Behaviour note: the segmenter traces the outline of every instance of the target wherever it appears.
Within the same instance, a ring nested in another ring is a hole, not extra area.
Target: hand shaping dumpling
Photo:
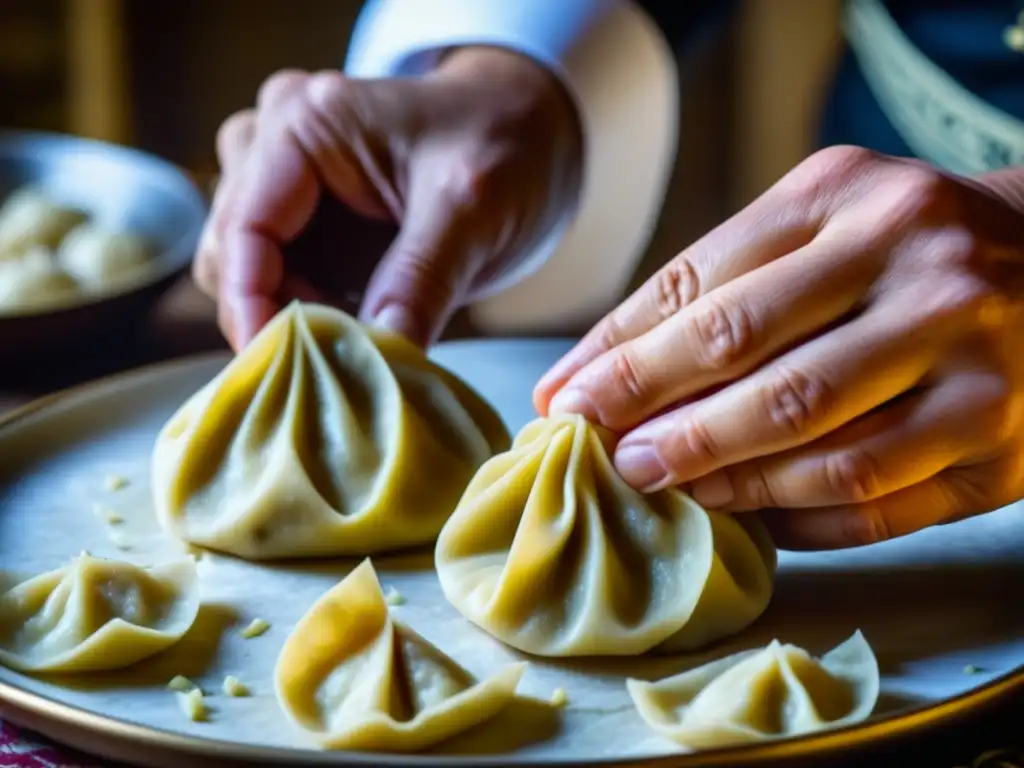
[[[878,699],[880,680],[876,658],[860,631],[817,661],[801,648],[774,641],[764,649],[736,654],[655,683],[628,679],[627,688],[642,718],[658,733],[691,749],[708,749],[779,738],[793,737],[862,721],[870,715]]]
[[[63,237],[75,226],[86,219],[86,213],[55,204],[40,191],[32,188],[23,188],[10,195],[0,209],[0,261],[17,258],[33,247],[56,248]]]
[[[147,242],[132,233],[109,231],[90,224],[75,227],[62,241],[57,252],[57,260],[62,267],[82,284],[92,287],[110,286],[134,278],[150,263]]]
[[[321,306],[293,303],[278,315],[222,373],[184,405],[161,431],[152,459],[156,511],[164,526],[185,541],[253,559],[365,554],[432,542],[478,467],[495,452],[508,446],[508,436],[499,418],[482,399],[457,378],[430,362],[421,351],[398,336],[365,327],[340,311]]]
[[[446,597],[465,617],[508,645],[541,656],[634,655],[653,649],[680,650],[704,645],[745,628],[765,610],[771,595],[777,553],[767,533],[756,518],[709,513],[676,489],[643,496],[628,486],[615,471],[609,456],[612,436],[575,415],[535,420],[518,434],[510,451],[488,461],[478,472],[439,537],[435,557],[439,579]]]
[[[275,675],[277,697],[286,714],[323,748],[416,753],[494,717],[512,700],[525,665],[515,664],[482,682],[476,682],[449,657],[391,617],[373,567],[368,559],[316,602],[287,638],[278,660]]]
[[[32,248],[16,260],[4,261],[0,260],[0,312],[12,310],[31,310],[45,308],[61,302],[78,293],[78,287],[75,281],[57,265],[51,253],[43,248]]]
[[[111,670],[126,667],[170,647],[188,631],[197,616],[199,605],[198,577],[194,561],[189,559],[145,569],[123,562],[98,559],[84,554],[65,567],[22,582],[0,596],[0,665],[31,673],[64,673]]]

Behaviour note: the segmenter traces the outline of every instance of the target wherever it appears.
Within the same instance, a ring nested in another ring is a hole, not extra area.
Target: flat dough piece
[[[496,451],[507,448],[509,437],[499,417],[481,397],[451,374],[429,361],[422,351],[400,337],[364,326],[338,309],[294,303],[281,312],[212,382],[195,395],[170,419],[159,436],[152,459],[154,498],[158,517],[168,531],[190,543],[252,559],[363,555],[433,542],[477,468]]]
[[[43,248],[37,247],[29,250],[16,260],[0,261],[0,312],[9,311],[44,309],[64,302],[80,292],[74,279],[60,268],[50,252]]]
[[[55,249],[66,234],[73,228],[87,218],[85,212],[55,204],[40,190],[25,187],[9,196],[0,209],[0,262],[17,258],[33,248]]]
[[[540,656],[636,655],[656,648],[673,651],[701,646],[744,629],[764,611],[771,597],[777,551],[757,518],[708,512],[676,489],[645,495],[630,488],[616,472],[609,456],[614,437],[576,415],[534,420],[517,435],[511,450],[490,460],[480,469],[439,537],[434,559],[445,597],[469,620],[509,646]]]
[[[112,286],[139,277],[143,270],[151,264],[149,246],[143,238],[128,232],[110,231],[92,224],[83,224],[72,230],[62,241],[57,251],[57,260],[61,267],[83,285],[93,288]]]
[[[200,606],[198,576],[194,560],[187,559],[145,569],[125,562],[100,559],[84,554],[65,567],[35,577],[17,585],[0,595],[0,665],[30,673],[67,673],[111,670],[126,667],[172,646],[191,628]]]
[[[661,735],[691,749],[709,749],[798,736],[860,722],[870,716],[879,696],[880,678],[876,657],[860,631],[818,660],[799,647],[773,642],[763,649],[736,654],[657,682],[627,680],[627,689],[643,720]]]
[[[312,606],[285,642],[275,669],[276,694],[285,713],[323,748],[410,753],[425,749],[495,717],[513,698],[526,664],[515,664],[479,683],[437,648],[391,617],[374,569],[367,559]]]

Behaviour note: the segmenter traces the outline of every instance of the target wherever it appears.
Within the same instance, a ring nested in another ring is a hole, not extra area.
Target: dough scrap
[[[115,560],[102,560],[83,553],[67,566],[26,580],[0,595],[0,665],[28,673],[68,673],[111,670],[126,667],[172,646],[187,632],[195,620],[200,605],[198,575],[194,561],[189,559],[160,565],[147,569]]]
[[[338,309],[294,302],[286,308],[209,384],[192,397],[163,428],[152,456],[154,499],[160,521],[167,530],[184,541],[250,559],[265,559],[369,554],[433,542],[477,468],[496,451],[506,449],[509,437],[496,413],[464,383],[428,360],[421,351],[400,337],[362,325]]]
[[[627,680],[627,689],[643,721],[660,734],[690,749],[709,749],[798,736],[856,723],[869,717],[878,699],[880,683],[877,659],[860,631],[818,660],[799,647],[774,641],[763,649],[739,653],[656,682]]]
[[[526,664],[514,664],[481,682],[476,681],[447,655],[392,617],[371,562],[366,560],[314,604],[286,640],[275,669],[276,697],[287,715],[322,748],[412,753],[425,749],[494,717],[512,700]]]
[[[761,615],[771,598],[777,553],[766,530],[755,517],[708,512],[675,488],[645,496],[629,487],[616,472],[610,458],[613,436],[576,415],[536,419],[517,434],[511,450],[488,461],[477,473],[439,537],[434,559],[444,595],[466,618],[506,644],[532,654],[550,657],[639,654],[654,649],[672,651],[696,648],[740,631]]]

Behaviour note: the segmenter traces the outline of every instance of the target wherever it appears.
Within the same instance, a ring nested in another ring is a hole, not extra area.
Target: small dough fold
[[[0,596],[0,665],[28,673],[66,673],[104,671],[126,667],[171,647],[192,627],[200,606],[198,574],[194,560],[186,559],[145,569],[128,563],[101,559],[83,554],[66,566],[15,585]]]
[[[367,559],[312,606],[285,642],[275,668],[275,685],[278,701],[290,719],[310,735],[321,748],[408,753],[425,749],[495,717],[513,698],[526,664],[514,664],[479,683],[444,653],[391,617],[373,566]]]
[[[642,719],[659,734],[690,749],[710,749],[799,736],[860,722],[870,716],[879,696],[880,678],[876,657],[860,631],[818,660],[809,655],[804,649],[775,641],[760,650],[741,652],[657,682],[627,680],[627,689]]]
[[[776,548],[759,520],[751,516],[732,516],[706,511],[684,493],[674,489],[646,495],[633,490],[619,477],[610,459],[614,437],[577,415],[538,419],[521,429],[509,451],[493,458],[479,470],[438,539],[434,558],[444,595],[467,619],[513,648],[541,656],[635,655],[651,650],[678,651],[702,646],[744,629],[762,613],[770,601],[776,564]]]
[[[251,559],[267,559],[369,554],[433,542],[477,468],[490,456],[508,446],[509,437],[499,417],[481,397],[453,375],[428,360],[422,351],[398,336],[363,325],[337,309],[294,302],[281,312],[216,378],[186,402],[162,429],[153,453],[152,468],[155,508],[164,528],[189,543]]]

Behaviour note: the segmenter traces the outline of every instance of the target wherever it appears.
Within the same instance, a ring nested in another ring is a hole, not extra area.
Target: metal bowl
[[[41,190],[56,203],[74,206],[88,213],[96,223],[137,233],[152,244],[154,263],[144,276],[108,292],[77,296],[74,300],[43,310],[0,316],[0,372],[16,356],[50,354],[61,349],[93,347],[139,327],[145,315],[190,264],[207,214],[207,202],[195,184],[177,167],[161,159],[133,149],[68,135],[0,130],[0,201],[19,188],[28,185]]]

